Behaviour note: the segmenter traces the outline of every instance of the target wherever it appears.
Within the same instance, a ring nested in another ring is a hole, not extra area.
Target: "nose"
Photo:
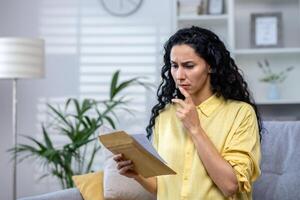
[[[185,72],[183,67],[179,66],[176,73],[176,78],[178,81],[186,79],[185,78]]]

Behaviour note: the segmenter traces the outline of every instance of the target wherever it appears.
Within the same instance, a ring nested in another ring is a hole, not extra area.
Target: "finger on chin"
[[[181,92],[184,96],[185,98],[184,102],[189,103],[190,103],[194,104],[190,94],[182,87],[179,87],[179,88]]]
[[[184,94],[185,98],[189,97],[189,93],[182,87],[180,86],[178,87],[180,91],[182,94],[183,96]]]

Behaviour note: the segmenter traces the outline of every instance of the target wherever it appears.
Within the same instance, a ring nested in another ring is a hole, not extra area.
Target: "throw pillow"
[[[76,186],[80,192],[84,200],[104,200],[103,195],[103,173],[102,171],[98,171],[100,172],[90,173],[82,175],[73,176],[72,178]]]
[[[122,175],[120,175],[118,171],[116,166],[116,162],[112,159],[112,154],[108,150],[103,147],[104,150],[107,158],[104,165],[104,199],[107,200],[142,200],[140,199],[147,200],[154,200],[157,198],[156,197],[146,190],[137,182],[134,179],[128,178]]]

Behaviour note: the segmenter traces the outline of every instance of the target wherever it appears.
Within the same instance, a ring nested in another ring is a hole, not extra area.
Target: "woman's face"
[[[199,104],[207,98],[212,95],[210,84],[210,76],[209,71],[210,67],[206,61],[198,55],[196,53],[194,49],[187,45],[184,44],[180,45],[175,45],[171,50],[170,56],[171,62],[171,73],[174,80],[177,86],[180,86],[186,90],[191,96],[195,104]]]

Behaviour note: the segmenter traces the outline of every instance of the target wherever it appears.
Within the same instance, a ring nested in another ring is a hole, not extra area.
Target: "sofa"
[[[41,195],[29,197],[23,198],[18,199],[20,200],[83,200],[83,198],[80,193],[78,189],[76,188],[70,188],[72,189],[67,189],[55,192],[53,192]]]
[[[263,134],[262,141],[262,154],[261,169],[262,173],[258,180],[255,182],[254,187],[253,199],[260,200],[293,200],[300,199],[300,150],[300,121],[283,121],[279,122],[265,122],[264,126],[266,129]]]
[[[300,165],[300,143],[300,121],[269,121],[263,123],[264,130],[263,131],[261,144],[262,148],[262,152],[261,169],[262,173],[258,180],[254,183],[253,194],[253,199],[258,200],[291,200],[300,199],[300,171],[299,173]],[[32,197],[20,198],[19,200],[74,200],[84,200],[77,188],[69,189]]]

